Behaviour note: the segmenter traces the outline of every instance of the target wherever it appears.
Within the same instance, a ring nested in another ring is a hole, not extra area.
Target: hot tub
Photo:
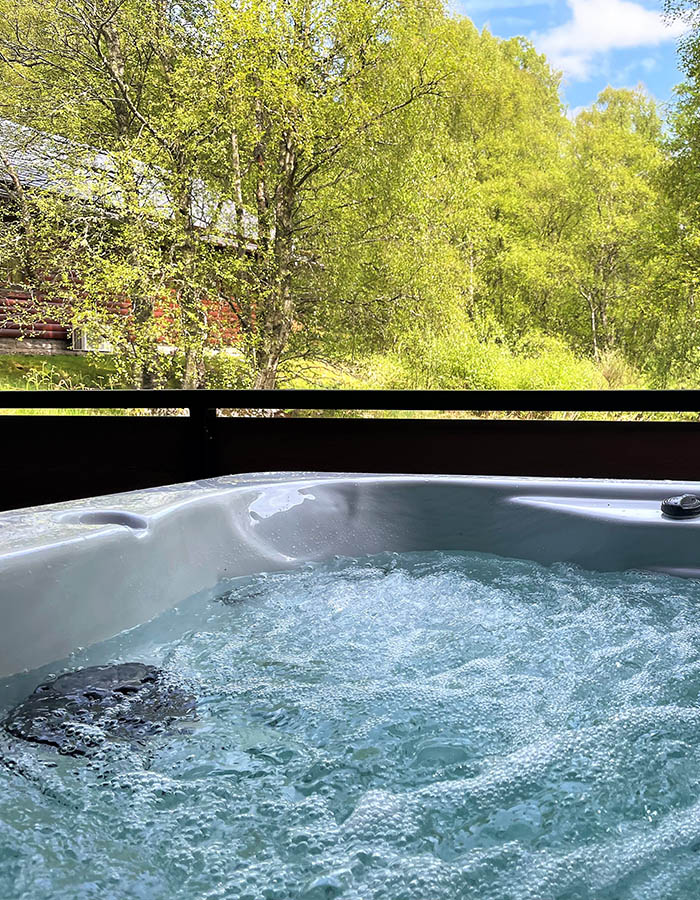
[[[261,473],[226,477],[0,514],[0,677],[36,668],[145,622],[196,593],[214,589],[224,580],[251,573],[280,571],[338,556],[360,556],[385,551],[470,550],[549,563],[569,562],[598,571],[646,570],[687,577],[700,575],[700,519],[676,522],[662,515],[661,502],[670,496],[700,492],[700,483],[301,473]]]
[[[700,518],[676,521],[661,513],[662,500],[700,491],[697,484],[263,472],[1,514],[0,572],[0,897],[15,900],[142,897],[146,900],[534,900],[693,900],[700,894],[700,554]]]

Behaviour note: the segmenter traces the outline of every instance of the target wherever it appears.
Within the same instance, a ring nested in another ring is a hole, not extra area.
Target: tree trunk
[[[149,390],[158,388],[158,367],[156,363],[158,350],[149,327],[153,317],[153,300],[147,296],[147,287],[142,282],[132,294],[131,299],[134,333],[129,340],[136,357],[136,370],[142,389]]]
[[[101,34],[104,44],[105,56],[110,66],[113,77],[121,84],[125,83],[126,66],[121,46],[120,37],[115,27],[110,22],[102,26]],[[125,99],[115,90],[110,100],[114,114],[118,134],[122,139],[128,135],[131,124],[131,116],[128,104]]]
[[[287,130],[281,139],[279,163],[281,175],[275,194],[274,212],[275,216],[274,257],[275,278],[271,307],[267,319],[260,356],[259,368],[255,383],[256,389],[273,389],[276,384],[277,372],[291,332],[294,315],[294,304],[292,286],[293,244],[293,220],[296,195],[295,182],[297,159],[291,133]]]
[[[141,365],[140,378],[140,389],[145,390],[153,390],[158,388],[157,380],[157,375],[147,361]]]
[[[183,378],[183,389],[190,390],[194,390],[199,389],[202,385],[202,377],[203,357],[198,348],[194,347],[188,347],[185,353],[185,366]]]
[[[242,180],[239,145],[238,136],[234,130],[231,135],[231,159],[233,182],[232,187],[235,207],[238,254],[240,257],[245,252],[246,238],[242,186]]]
[[[589,302],[591,314],[592,338],[594,357],[597,362],[600,358],[598,339],[598,331],[596,310],[593,301],[589,299]]]
[[[259,252],[265,254],[268,250],[271,234],[269,210],[269,196],[267,184],[266,161],[267,149],[266,145],[267,137],[267,129],[265,112],[261,100],[257,97],[255,103],[255,121],[258,140],[254,152],[257,176],[256,181],[256,199],[258,223],[258,244]]]
[[[468,294],[469,298],[468,307],[468,315],[473,322],[475,318],[475,272],[474,245],[470,240],[469,247],[469,283]]]
[[[590,311],[591,323],[592,345],[595,360],[599,361],[600,357],[598,337],[598,325],[595,301],[594,297],[592,293],[579,286],[578,289],[579,294],[586,302]]]
[[[254,385],[254,389],[261,390],[270,390],[275,389],[276,385],[277,370],[279,361],[275,362],[270,360],[258,371]]]
[[[291,279],[288,273],[280,282],[275,300],[275,308],[272,321],[266,336],[266,345],[259,354],[259,367],[254,386],[257,389],[274,389],[276,385],[277,373],[289,336],[293,319],[294,307],[291,290]]]

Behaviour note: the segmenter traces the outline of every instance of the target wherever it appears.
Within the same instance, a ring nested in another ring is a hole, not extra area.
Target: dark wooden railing
[[[700,422],[455,419],[284,417],[222,418],[215,413],[218,408],[307,410],[578,411],[635,412],[650,410],[700,413],[700,391],[563,391],[508,392],[492,391],[96,391],[0,392],[0,407],[45,409],[186,408],[190,416],[0,416],[1,509],[8,509],[251,471],[300,471],[588,477],[700,480]]]

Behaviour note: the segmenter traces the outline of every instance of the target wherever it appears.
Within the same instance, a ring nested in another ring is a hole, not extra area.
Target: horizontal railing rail
[[[198,412],[220,408],[247,409],[329,409],[405,411],[499,411],[640,412],[647,411],[670,412],[700,412],[700,390],[553,391],[443,390],[325,390],[321,389],[235,390],[87,390],[0,391],[0,407],[45,409],[70,408],[102,409],[109,408],[183,408]]]
[[[302,471],[589,478],[631,478],[700,481],[700,391],[400,391],[283,389],[274,391],[232,390],[96,390],[0,391],[0,409],[22,408],[47,415],[0,416],[0,509],[11,509],[249,472]],[[407,415],[379,416],[217,416],[217,409],[268,410],[348,410],[407,411]],[[530,416],[459,416],[411,418],[409,410],[466,412],[599,412],[613,415],[598,418]],[[189,410],[189,416],[58,415],[60,408],[93,411],[134,409]],[[614,413],[668,412],[647,422]],[[670,421],[672,413],[696,413],[686,421]]]

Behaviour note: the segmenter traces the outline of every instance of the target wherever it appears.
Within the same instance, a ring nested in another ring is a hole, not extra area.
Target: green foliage
[[[63,298],[66,323],[112,345],[115,374],[122,384],[266,387],[333,378],[325,364],[358,370],[361,383],[394,387],[553,388],[695,385],[698,361],[696,296],[700,278],[700,115],[698,2],[669,0],[667,11],[692,23],[681,54],[688,78],[666,132],[652,100],[641,90],[604,90],[594,105],[570,121],[559,99],[559,76],[526,39],[500,40],[432,0],[285,0],[0,0],[0,168],[9,198],[0,229],[0,274],[32,290],[35,310],[56,314],[55,299]],[[25,179],[26,159],[42,168],[44,179]]]
[[[110,359],[103,354],[95,355],[62,355],[0,354],[0,390],[45,390],[90,388],[109,389],[115,387],[121,387]]]
[[[603,374],[593,361],[578,357],[559,339],[532,334],[512,348],[494,341],[485,342],[477,339],[472,332],[466,332],[438,338],[428,336],[403,353],[378,355],[366,361],[364,370],[368,386],[377,388],[466,390],[604,389],[607,385]]]

